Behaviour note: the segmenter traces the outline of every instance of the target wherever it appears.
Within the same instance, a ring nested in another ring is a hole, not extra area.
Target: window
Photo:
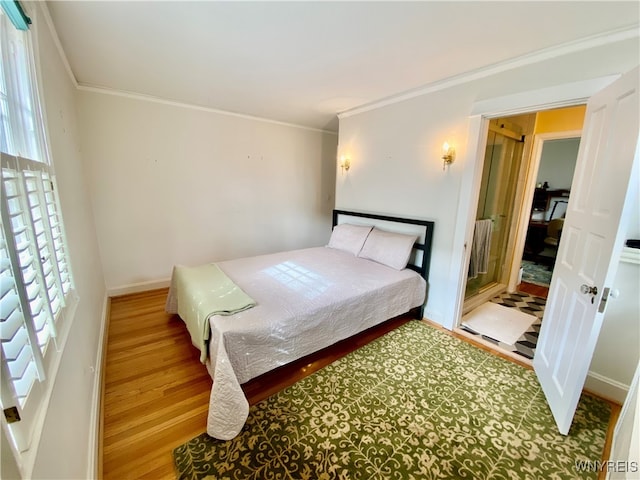
[[[69,318],[77,302],[69,262],[54,172],[49,159],[40,107],[29,30],[18,30],[4,10],[0,10],[0,51],[2,59],[0,73],[0,148],[1,152],[0,199],[2,226],[0,233],[0,331],[2,367],[0,401],[16,448],[21,452],[29,449],[34,432],[43,421],[47,400],[60,356],[60,332],[66,332],[70,324]]]

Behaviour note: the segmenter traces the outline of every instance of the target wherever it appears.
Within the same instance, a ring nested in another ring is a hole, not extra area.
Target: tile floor
[[[499,349],[504,350],[531,360],[534,355],[546,302],[544,298],[537,297],[524,293],[504,293],[490,300],[491,302],[517,309],[521,311],[535,316],[536,319],[531,326],[519,339],[514,345],[509,345],[495,340],[489,337],[468,330],[464,327],[459,328],[466,333],[475,336],[480,336],[484,340],[498,347]]]

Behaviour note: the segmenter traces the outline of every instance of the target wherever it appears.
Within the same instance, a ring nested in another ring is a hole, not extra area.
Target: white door
[[[570,198],[541,331],[534,358],[533,365],[561,433],[568,433],[587,374],[602,322],[607,299],[623,245],[632,195],[638,190],[639,77],[637,68],[590,98],[587,106],[584,128]]]

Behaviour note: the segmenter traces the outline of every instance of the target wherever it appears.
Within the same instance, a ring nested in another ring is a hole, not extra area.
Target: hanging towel
[[[468,276],[470,278],[476,278],[480,274],[487,273],[488,268],[493,222],[491,219],[485,219],[483,220],[477,220],[475,223]]]

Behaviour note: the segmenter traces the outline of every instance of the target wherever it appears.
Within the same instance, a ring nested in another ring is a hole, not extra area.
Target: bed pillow
[[[334,228],[329,241],[328,247],[345,251],[357,256],[364,244],[366,239],[373,227],[371,226],[355,225],[346,223],[337,225]]]
[[[372,260],[400,271],[407,266],[411,254],[412,248],[418,236],[413,235],[409,235],[390,232],[374,228],[368,236],[363,247],[358,256],[363,258]]]

